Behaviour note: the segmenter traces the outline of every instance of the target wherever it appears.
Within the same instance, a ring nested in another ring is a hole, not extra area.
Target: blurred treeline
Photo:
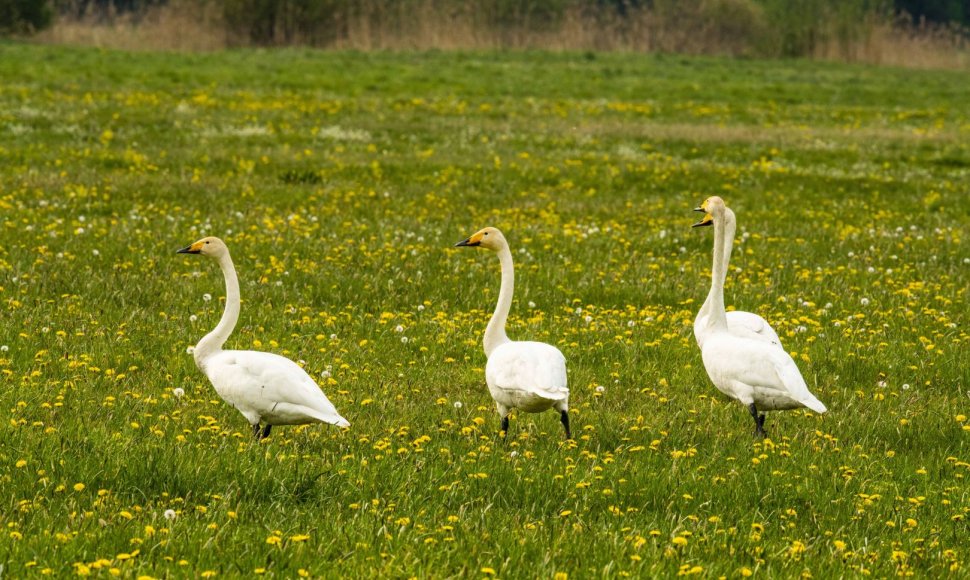
[[[49,27],[56,21],[84,22],[95,25],[122,19],[137,25],[140,19],[164,12],[173,23],[171,34],[218,34],[221,45],[269,46],[294,44],[332,48],[536,48],[658,51],[766,56],[818,56],[820,52],[850,51],[889,36],[876,34],[880,30],[907,30],[938,35],[943,30],[949,42],[965,48],[970,18],[970,0],[0,0],[0,31],[27,34]]]

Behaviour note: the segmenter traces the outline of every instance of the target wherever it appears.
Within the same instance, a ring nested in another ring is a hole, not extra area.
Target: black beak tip
[[[707,213],[705,212],[707,211],[700,207],[697,207],[692,210],[696,212]]]
[[[175,253],[180,254],[195,254],[200,253],[197,251],[192,251],[191,249],[191,245],[180,249]]]

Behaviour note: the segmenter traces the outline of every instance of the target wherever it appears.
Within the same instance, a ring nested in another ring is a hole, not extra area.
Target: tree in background
[[[49,27],[53,21],[53,10],[51,4],[48,0],[0,0],[0,34],[29,34]]]
[[[970,26],[970,0],[895,0],[894,4],[897,11],[907,14],[916,21],[924,19],[930,22],[946,24],[951,23],[957,23]]]

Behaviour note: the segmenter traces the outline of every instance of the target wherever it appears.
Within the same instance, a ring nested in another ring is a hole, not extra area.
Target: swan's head
[[[716,216],[722,216],[726,207],[724,202],[719,196],[713,196],[708,198],[698,207],[693,211],[705,213],[705,216],[698,222],[691,227],[701,227],[713,225]]]
[[[222,240],[216,237],[206,237],[197,241],[192,244],[177,251],[177,253],[192,254],[200,254],[214,258],[219,258],[228,253],[228,248]]]
[[[480,230],[464,240],[454,245],[457,247],[463,246],[476,247],[481,247],[496,251],[508,245],[501,231],[493,227],[487,227]]]

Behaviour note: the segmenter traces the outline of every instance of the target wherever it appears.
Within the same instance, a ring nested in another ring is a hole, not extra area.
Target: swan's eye
[[[205,244],[207,245],[211,242],[208,241],[206,241]]]
[[[487,232],[485,232],[484,235],[485,236],[489,235],[489,233]]]

